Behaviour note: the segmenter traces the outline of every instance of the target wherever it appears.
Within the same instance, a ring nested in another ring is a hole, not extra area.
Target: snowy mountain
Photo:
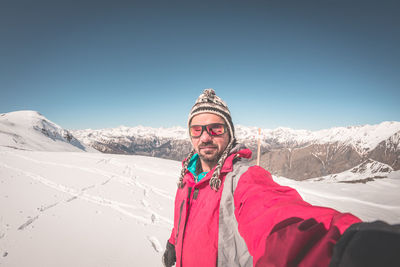
[[[282,127],[275,129],[261,129],[261,144],[268,149],[281,148],[300,147],[312,144],[339,143],[346,146],[353,146],[356,151],[361,155],[365,155],[379,145],[383,141],[390,138],[395,134],[400,132],[400,122],[383,122],[376,125],[368,125],[345,127],[338,127],[319,131],[297,130]],[[154,128],[141,126],[133,127],[128,127],[122,126],[117,128],[95,130],[89,129],[72,131],[72,133],[86,144],[103,143],[112,143],[121,140],[139,139],[156,140],[161,144],[168,140],[184,140],[188,141],[188,134],[186,129],[182,127],[164,128]],[[235,130],[238,140],[247,143],[253,147],[258,136],[258,129],[255,127],[248,127],[240,125],[235,125]]]
[[[181,127],[165,128],[155,128],[139,126],[135,127],[130,127],[120,126],[122,127],[115,128],[96,130],[89,129],[72,131],[73,135],[75,136],[85,144],[105,153],[122,154],[129,154],[149,156],[164,158],[166,159],[181,160],[190,152],[191,146],[186,129]]]
[[[350,169],[369,159],[384,163],[396,170],[400,170],[400,148],[399,144],[400,136],[400,122],[384,122],[380,124],[346,127],[338,127],[330,129],[317,131],[297,130],[282,127],[273,130],[265,129],[261,130],[261,165],[276,175],[299,180],[329,175],[342,172]],[[151,156],[177,160],[182,160],[189,152],[191,148],[186,129],[180,127],[168,128],[153,128],[140,126],[131,128],[121,127],[112,129],[92,130],[83,130],[73,131],[74,135],[84,143],[106,153],[131,154]],[[236,134],[239,142],[243,143],[252,150],[256,152],[258,132],[256,127],[248,127],[236,125]]]
[[[72,135],[69,131],[64,129],[52,122],[36,111],[18,111],[14,112],[0,114],[0,146],[24,150],[47,151],[82,151],[97,152],[96,150],[83,144]]]
[[[385,122],[375,125],[340,127],[319,131],[295,130],[283,127],[272,130],[265,129],[261,131],[261,154],[260,165],[268,170],[274,175],[298,180],[302,180],[319,177],[326,177],[348,171],[365,162],[374,161],[380,164],[389,165],[379,176],[386,177],[389,173],[400,169],[400,122]],[[150,156],[181,161],[190,152],[191,146],[186,129],[181,127],[165,128],[154,128],[141,126],[135,127],[121,127],[112,129],[68,131],[53,123],[36,111],[20,111],[0,114],[0,146],[19,149],[49,151],[97,151],[116,154],[129,154]],[[257,128],[236,125],[236,134],[239,141],[254,151],[257,151]],[[372,180],[375,176],[360,178],[355,176],[354,180]],[[366,168],[372,168],[371,164]]]
[[[314,144],[339,143],[345,146],[353,146],[354,148],[359,154],[364,155],[376,147],[380,142],[389,138],[396,133],[400,131],[400,122],[393,122],[385,122],[375,125],[368,125],[344,127],[338,127],[316,131],[298,130],[294,130],[287,128],[280,128],[273,130],[262,130],[263,141],[268,144],[274,143],[291,147],[302,146],[310,144]]]
[[[273,174],[299,180],[339,173],[350,169],[368,160],[374,160],[388,165],[395,170],[400,170],[400,147],[398,146],[400,138],[400,122],[384,122],[377,125],[371,125],[343,128],[336,128],[314,132],[309,132],[305,135],[301,134],[296,137],[288,144],[285,138],[283,143],[271,137],[267,142],[266,148],[262,154],[260,161],[262,166],[270,170]]]
[[[109,266],[162,266],[161,257],[172,228],[174,198],[181,166],[180,162],[151,157],[79,152],[48,152],[11,149],[0,147],[0,266],[66,266],[104,267]],[[365,221],[384,220],[390,223],[400,223],[400,199],[398,195],[400,188],[400,171],[392,171],[386,179],[378,179],[365,183],[339,183],[327,180],[319,181],[298,181],[274,176],[275,182],[295,188],[305,200],[315,205],[331,207],[343,212],[351,212]]]

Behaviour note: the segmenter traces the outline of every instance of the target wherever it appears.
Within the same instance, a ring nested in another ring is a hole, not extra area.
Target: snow
[[[83,144],[72,136],[70,132],[62,128],[56,124],[50,121],[38,112],[26,110],[0,114],[0,146],[26,150],[55,151],[78,151],[99,152],[94,149]]]
[[[92,153],[23,151],[1,149],[0,157],[0,265],[13,266],[161,266],[160,258],[172,227],[173,201],[176,188],[176,178],[179,174],[180,166],[178,162],[153,158]]]
[[[77,152],[49,152],[8,149],[0,148],[0,265],[9,266],[162,266],[161,257],[173,223],[173,205],[177,182],[181,166],[180,162],[150,157]],[[343,212],[351,212],[368,222],[379,219],[394,223],[400,223],[400,171],[395,171],[390,173],[388,178],[380,179],[364,184],[354,184],[313,181],[300,182],[280,177],[273,177],[279,183],[296,188],[305,200],[313,204],[332,207]]]

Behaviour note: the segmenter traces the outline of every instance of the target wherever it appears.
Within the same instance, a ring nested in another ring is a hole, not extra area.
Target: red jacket
[[[245,158],[251,158],[251,150],[245,149],[228,156],[221,170],[222,186],[217,192],[210,188],[209,183],[213,170],[208,173],[197,185],[191,172],[187,172],[184,178],[184,187],[177,190],[175,202],[174,225],[169,242],[175,246],[177,262],[176,266],[192,267],[197,266],[328,266],[332,255],[333,246],[346,229],[352,224],[360,221],[357,217],[328,208],[313,206],[303,200],[296,190],[289,187],[279,185],[273,181],[270,173],[261,167],[255,166],[249,167],[235,161],[238,157]]]

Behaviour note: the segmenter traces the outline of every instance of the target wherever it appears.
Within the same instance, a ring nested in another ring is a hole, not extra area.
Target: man
[[[381,222],[370,224],[360,223],[360,219],[348,213],[341,213],[333,209],[313,206],[305,202],[294,189],[276,184],[272,179],[270,173],[258,166],[249,166],[251,151],[236,143],[234,128],[228,107],[215,93],[213,89],[206,89],[199,97],[190,112],[188,121],[189,133],[193,147],[192,151],[184,161],[175,200],[174,226],[163,257],[164,266],[192,266],[328,266],[331,261],[335,244],[341,239],[336,246],[331,266],[343,266],[353,261],[352,254],[364,253],[356,241],[355,247],[353,240],[364,240],[365,234],[389,226]],[[388,266],[393,259],[389,257],[379,261],[379,266]],[[366,266],[374,261],[366,260]],[[385,240],[395,245],[390,238]]]

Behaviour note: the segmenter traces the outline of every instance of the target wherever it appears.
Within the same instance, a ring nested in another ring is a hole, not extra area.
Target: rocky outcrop
[[[377,161],[387,164],[392,167],[395,171],[400,169],[400,131],[399,131],[387,139],[378,144],[378,145],[375,149],[370,152],[369,157]]]
[[[342,172],[355,166],[362,162],[362,158],[358,152],[351,146],[347,146],[336,143],[331,144],[313,144],[298,148],[286,148],[271,150],[262,154],[260,158],[260,165],[271,172],[272,174],[298,180],[302,180],[315,177],[319,177],[334,173]]]

